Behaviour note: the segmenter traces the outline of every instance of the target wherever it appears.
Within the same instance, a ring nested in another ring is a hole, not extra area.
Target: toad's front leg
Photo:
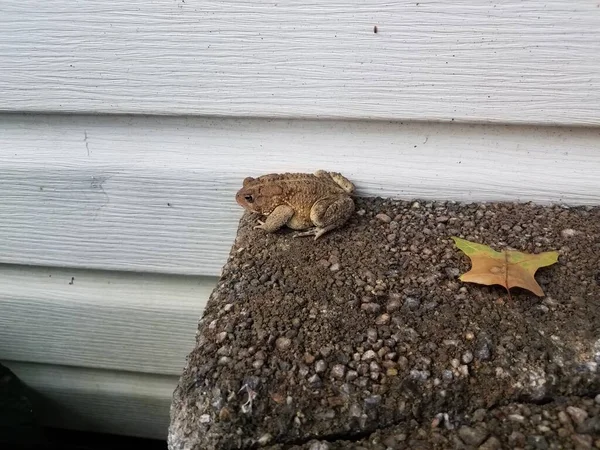
[[[294,214],[293,208],[287,205],[281,205],[277,207],[267,216],[265,221],[259,221],[259,225],[255,226],[254,229],[261,229],[269,233],[276,231],[285,225],[290,219]]]

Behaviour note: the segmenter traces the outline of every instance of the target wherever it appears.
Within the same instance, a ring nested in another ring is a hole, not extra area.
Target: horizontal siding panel
[[[185,364],[185,358],[194,345],[197,324],[209,296],[216,283],[214,278],[99,272],[58,269],[0,266],[0,359],[17,361],[120,370],[168,375],[179,375]]]
[[[169,410],[173,392],[179,378],[175,376],[165,376],[57,366],[6,361],[2,361],[19,379],[36,392],[36,398],[40,405],[40,419],[43,425],[62,428],[158,439],[166,439],[169,423]]]
[[[0,115],[0,190],[3,196],[0,211],[0,263],[216,276],[227,259],[242,211],[233,198],[244,177],[272,172],[330,170],[341,171],[357,184],[358,195],[467,201],[515,200],[543,203],[600,204],[600,128],[569,128],[368,122],[211,119],[154,117]]]
[[[600,124],[600,18],[597,1],[543,0],[491,2],[487,0],[399,1],[342,1],[292,0],[284,2],[222,0],[132,1],[74,2],[67,0],[3,0],[0,17],[0,75],[1,111],[155,114],[297,118],[342,118],[584,125]]]

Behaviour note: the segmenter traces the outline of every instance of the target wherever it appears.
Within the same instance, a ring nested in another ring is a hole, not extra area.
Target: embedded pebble
[[[318,360],[315,364],[315,372],[318,373],[322,373],[326,371],[327,365],[325,361],[323,360]]]
[[[467,426],[462,426],[458,431],[459,436],[464,443],[468,445],[477,446],[481,445],[485,440],[488,436],[488,432],[480,428],[475,428]]]
[[[468,351],[464,352],[461,358],[461,359],[464,364],[468,364],[472,362],[473,360],[473,354],[471,351]]]
[[[341,270],[340,269],[340,265],[339,263],[335,263],[330,266],[330,270],[333,272]]]
[[[288,350],[291,346],[291,339],[290,339],[286,337],[280,337],[276,340],[275,344],[278,350],[283,351]]]
[[[368,350],[362,355],[361,359],[364,361],[368,361],[376,358],[377,356],[377,354],[372,350]]]
[[[588,413],[584,410],[578,407],[572,406],[567,406],[566,411],[570,416],[576,424],[580,425],[587,419],[588,415]]]
[[[595,403],[600,405],[600,394],[599,394],[597,396],[596,394],[594,401],[595,399]]]
[[[509,420],[514,422],[523,423],[525,422],[525,417],[519,414],[512,414],[508,416],[508,418]]]
[[[430,376],[430,372],[427,370],[418,370],[414,369],[410,371],[410,377],[416,380],[419,380],[423,381],[427,380]]]
[[[390,323],[390,315],[386,313],[384,313],[376,318],[375,323],[378,325],[386,325]]]
[[[313,374],[312,376],[308,378],[308,381],[311,386],[316,387],[320,386],[321,385],[321,381],[320,377],[316,374]]]
[[[392,220],[390,216],[384,213],[380,213],[375,216],[378,220],[379,220],[385,223],[390,223]]]
[[[263,434],[257,441],[258,444],[262,446],[264,446],[268,444],[268,443],[272,441],[273,437],[270,433],[265,433],[267,434]]]
[[[376,342],[378,337],[378,333],[376,329],[373,328],[369,328],[367,331],[367,337],[370,342]]]
[[[404,302],[404,307],[410,310],[414,310],[418,308],[420,306],[420,302],[418,299],[411,297],[407,297]]]
[[[377,362],[373,361],[372,360],[369,367],[371,372],[380,372],[381,370],[381,368]]]
[[[561,234],[563,238],[569,238],[575,236],[577,233],[577,231],[573,229],[569,228],[561,230]]]
[[[498,450],[502,449],[502,445],[499,439],[494,436],[490,436],[485,442],[478,447],[478,450]]]
[[[361,305],[361,309],[368,312],[376,314],[380,312],[381,307],[379,304],[375,303],[362,303]]]
[[[264,364],[264,360],[255,360],[252,364],[255,369],[260,369]]]
[[[397,297],[390,297],[390,298],[387,303],[386,308],[387,312],[394,312],[400,309],[401,305],[401,300]]]
[[[336,364],[332,367],[331,371],[331,375],[335,378],[340,379],[344,378],[346,370],[345,366],[341,364]]]
[[[481,343],[481,344],[475,351],[475,355],[479,360],[483,361],[487,361],[490,359],[491,355],[491,351],[490,346],[488,342],[485,341]]]
[[[330,449],[330,445],[326,442],[322,441],[315,441],[310,444],[309,450],[328,450]]]
[[[346,374],[346,381],[350,382],[356,380],[358,377],[358,372],[354,370],[349,370]]]

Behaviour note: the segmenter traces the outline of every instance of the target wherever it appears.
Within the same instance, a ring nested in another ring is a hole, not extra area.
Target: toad
[[[355,210],[355,205],[352,197],[355,187],[350,181],[339,173],[320,170],[313,174],[299,173],[268,174],[256,178],[248,177],[244,179],[243,186],[236,194],[236,202],[248,211],[267,217],[264,221],[259,220],[255,229],[260,229],[270,233],[274,232],[285,226],[294,230],[304,230],[295,234],[294,237],[314,235],[315,240],[330,231],[341,226],[348,220]]]

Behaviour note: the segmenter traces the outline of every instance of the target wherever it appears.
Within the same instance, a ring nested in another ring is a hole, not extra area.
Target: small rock
[[[355,403],[351,405],[349,409],[349,416],[352,417],[356,418],[361,417],[362,413],[362,411],[359,405]]]
[[[308,380],[309,384],[313,387],[318,387],[321,385],[321,381],[320,377],[316,374],[313,374]]]
[[[330,270],[334,272],[340,270],[340,265],[339,263],[335,263],[330,266]]]
[[[273,437],[271,434],[267,433],[266,433],[259,438],[257,442],[260,446],[264,446],[268,444],[268,443],[272,441]]]
[[[430,372],[427,370],[418,370],[414,369],[410,371],[410,377],[416,380],[419,380],[423,381],[427,380],[430,376]]]
[[[390,216],[384,213],[380,213],[376,215],[375,218],[385,223],[390,223],[392,220]]]
[[[278,337],[275,343],[277,349],[281,351],[285,351],[291,347],[291,339],[290,339],[286,337]]]
[[[448,278],[453,279],[457,278],[460,274],[460,270],[458,268],[452,267],[446,267],[444,270]]]
[[[315,372],[317,373],[321,373],[325,372],[327,367],[327,363],[323,360],[318,360],[315,364]]]
[[[376,318],[375,323],[378,325],[386,325],[390,323],[390,315],[386,313],[384,313]]]
[[[363,363],[362,363],[358,365],[357,370],[358,374],[363,376],[369,373],[369,364]]]
[[[478,422],[479,422],[483,421],[486,415],[486,409],[480,408],[473,413],[473,421]]]
[[[390,297],[388,301],[386,306],[386,310],[389,312],[394,312],[400,309],[401,305],[401,303],[400,299],[396,296],[391,296],[390,294]]]
[[[475,336],[473,335],[475,334],[469,331],[465,333],[465,339],[469,341],[473,340]]]
[[[581,425],[587,418],[588,417],[588,413],[584,410],[580,408],[572,406],[567,406],[566,411],[577,425]]]
[[[419,209],[421,206],[419,202],[415,202],[410,206],[414,209]]]
[[[579,433],[598,435],[600,436],[600,414],[592,417],[585,420],[578,428]]]
[[[465,377],[469,375],[469,369],[467,365],[460,365],[458,368],[459,373],[463,376],[465,376]]]
[[[350,382],[356,380],[358,377],[358,372],[354,370],[349,370],[346,374],[346,381]]]
[[[520,423],[524,423],[525,421],[525,417],[519,414],[510,414],[508,417],[509,420],[515,422]]]
[[[491,349],[490,345],[487,341],[483,341],[477,348],[475,351],[475,356],[476,356],[478,360],[485,361],[489,360],[491,356]]]
[[[367,328],[367,337],[369,341],[373,343],[377,341],[378,337],[378,333],[377,330],[373,328],[369,328],[368,330]]]
[[[222,407],[219,413],[219,420],[225,422],[230,420],[231,416],[231,414],[228,408],[226,407]]]
[[[375,314],[379,313],[381,308],[380,304],[374,303],[362,303],[361,306],[361,310]]]
[[[568,228],[566,229],[561,230],[561,234],[563,238],[569,238],[574,236],[578,233],[577,231],[573,229]]]
[[[337,379],[341,379],[345,377],[346,368],[344,365],[340,364],[336,364],[332,367],[331,372],[331,376]]]
[[[199,418],[200,423],[210,423],[211,419],[209,414],[202,414]]]
[[[600,405],[600,394],[599,394],[597,396],[596,394],[594,401],[595,399],[595,403]]]
[[[311,364],[315,361],[316,357],[309,353],[305,353],[304,355],[304,359],[305,363],[310,365]]]
[[[328,450],[330,449],[330,445],[326,442],[322,441],[316,441],[310,444],[309,450]]]
[[[420,304],[419,300],[413,297],[407,297],[404,302],[404,306],[403,307],[410,310],[414,310],[418,308],[419,308]]]
[[[252,366],[256,369],[260,369],[264,364],[264,360],[255,360],[252,364]]]
[[[508,440],[508,442],[511,447],[511,448],[518,447],[524,447],[526,442],[526,438],[524,434],[520,432],[514,431],[509,435]]]
[[[368,350],[362,355],[361,359],[364,361],[369,361],[374,359],[378,356],[377,355],[373,350]]]
[[[381,368],[377,362],[373,361],[372,360],[369,367],[371,372],[375,372],[377,373],[381,371]]]
[[[436,222],[441,223],[447,223],[449,221],[449,217],[447,216],[439,216],[436,218]]]
[[[329,345],[327,345],[322,347],[321,347],[319,351],[322,356],[325,357],[329,356],[333,350],[333,347]]]
[[[472,362],[473,360],[473,354],[471,351],[468,351],[464,352],[461,358],[461,359],[464,364],[468,364]]]
[[[527,439],[527,444],[531,447],[535,449],[543,450],[547,450],[549,447],[548,443],[544,436],[535,435],[533,436],[529,436]]]
[[[227,365],[232,362],[232,358],[231,358],[227,356],[221,356],[218,361],[218,365]]]
[[[222,343],[227,337],[227,332],[224,331],[217,334],[216,338],[216,342],[218,343]]]
[[[397,376],[398,372],[397,369],[393,368],[388,368],[386,371],[386,376],[390,377]]]
[[[467,426],[462,426],[458,431],[459,436],[464,443],[468,445],[474,446],[478,446],[482,444],[488,435],[487,431],[479,428],[475,428]]]
[[[558,419],[560,423],[568,427],[572,427],[572,424],[570,419],[566,412],[562,411],[561,410],[558,414]]]
[[[381,402],[381,395],[373,395],[369,397],[367,397],[364,401],[365,407],[368,408],[372,408],[378,406]]]
[[[591,436],[583,434],[573,434],[572,437],[573,442],[575,445],[577,450],[590,449],[592,449],[593,441]]]
[[[453,374],[451,370],[450,370],[447,369],[442,372],[442,376],[443,380],[447,381],[451,381],[453,378]]]
[[[495,436],[490,436],[480,447],[479,445],[478,450],[498,450],[502,448],[502,444],[501,443]]]

